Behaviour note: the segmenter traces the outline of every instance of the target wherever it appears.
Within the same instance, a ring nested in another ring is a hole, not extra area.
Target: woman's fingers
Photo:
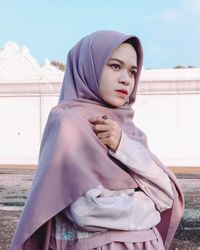
[[[103,116],[98,116],[94,117],[91,117],[88,121],[94,125],[94,130],[97,136],[103,143],[103,144],[108,146],[109,147],[114,151],[115,151],[119,144],[120,139],[121,135],[121,129],[116,121],[110,120],[112,119],[107,119],[107,116],[101,117]]]
[[[110,119],[105,115],[104,116],[100,116],[92,117],[89,119],[89,123],[90,122],[95,125],[96,124],[106,124],[111,125],[115,123],[114,121]]]
[[[104,139],[109,137],[109,133],[107,130],[106,132],[98,133],[97,136],[99,139]]]
[[[89,122],[93,123],[94,125],[94,123],[96,124],[100,123],[98,124],[103,123],[104,123],[105,119],[101,118],[103,117],[98,116],[97,117],[93,117],[89,119]]]
[[[107,130],[111,129],[109,125],[103,124],[98,124],[96,125],[95,126],[95,131],[98,132],[109,131]]]

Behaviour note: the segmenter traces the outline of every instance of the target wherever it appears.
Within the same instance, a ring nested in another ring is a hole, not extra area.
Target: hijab
[[[129,137],[142,143],[148,150],[147,139],[144,133],[133,124],[134,111],[131,107],[135,101],[142,65],[143,56],[141,43],[137,37],[113,31],[103,30],[88,35],[82,39],[69,51],[67,59],[67,65],[61,90],[58,104],[51,109],[43,135],[40,150],[37,171],[33,180],[32,186],[14,236],[12,244],[11,250],[32,249],[48,249],[48,243],[52,218],[68,206],[76,199],[84,194],[84,193],[100,184],[109,189],[118,189],[135,188],[139,185],[134,178],[129,172],[126,166],[109,155],[107,146],[102,143],[93,132],[93,125],[88,122],[90,117],[107,115],[110,119],[115,120]],[[137,55],[137,70],[134,88],[127,102],[121,107],[114,107],[106,103],[101,97],[99,91],[99,80],[103,68],[110,56],[117,47],[124,42],[130,43],[136,51]],[[177,217],[177,211],[172,209],[164,218],[168,223],[167,229],[162,232],[163,239],[169,243],[177,227],[180,220],[183,206],[179,205]],[[183,197],[178,184],[172,173],[156,159],[150,151],[149,151],[156,163],[168,173],[174,184],[174,190],[177,194],[176,201],[179,204],[183,204]],[[163,229],[162,221],[159,228]],[[172,228],[168,236],[169,228]],[[172,219],[176,215],[176,220]]]

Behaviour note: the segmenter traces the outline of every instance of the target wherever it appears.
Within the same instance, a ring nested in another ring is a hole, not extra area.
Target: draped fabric
[[[99,31],[86,36],[73,47],[68,54],[66,70],[60,94],[59,103],[50,112],[43,135],[41,144],[37,171],[33,180],[32,186],[14,236],[12,243],[11,250],[34,249],[34,250],[49,249],[51,223],[54,216],[62,211],[76,199],[92,188],[101,185],[109,189],[118,189],[135,188],[139,185],[134,178],[134,175],[130,175],[123,164],[115,160],[108,155],[108,149],[97,137],[93,131],[93,126],[88,122],[89,117],[106,115],[111,119],[116,121],[123,130],[129,137],[142,143],[148,150],[147,139],[144,133],[133,124],[134,112],[131,106],[135,103],[136,96],[142,64],[142,49],[140,41],[137,37],[113,31]],[[104,102],[99,93],[98,84],[102,69],[111,54],[119,45],[127,40],[135,49],[137,54],[137,70],[135,86],[129,100],[121,107],[115,108]],[[162,214],[162,220],[158,227],[165,244],[167,250],[178,225],[183,212],[183,195],[175,176],[149,151],[154,161],[169,175],[174,187],[175,198],[173,207]]]

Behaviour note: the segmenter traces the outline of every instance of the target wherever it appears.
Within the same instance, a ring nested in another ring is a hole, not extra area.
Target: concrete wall
[[[36,164],[41,140],[42,133],[45,125],[50,108],[55,104],[57,100],[57,96],[41,96],[18,96],[0,97],[0,112],[1,116],[0,129],[0,164]]]
[[[199,111],[200,105],[200,94],[179,94],[177,95],[139,95],[135,108],[136,112],[135,117],[136,124],[145,131],[148,136],[149,144],[151,149],[155,153],[169,166],[200,166],[200,131],[199,133],[200,123]]]
[[[140,84],[137,100],[133,107],[135,111],[134,121],[148,136],[150,148],[164,163],[170,166],[200,166],[200,135],[199,131],[200,125],[199,111],[200,103],[200,94],[197,89],[193,92],[184,90],[175,93],[175,89],[162,92],[154,86],[149,89],[152,84],[157,86],[155,82],[148,85],[148,89],[145,89],[145,81],[143,80]],[[19,83],[11,84],[0,84],[0,114],[1,118],[0,127],[0,164],[36,164],[43,130],[51,107],[57,104],[62,78],[58,82],[50,83],[29,83],[23,84]]]

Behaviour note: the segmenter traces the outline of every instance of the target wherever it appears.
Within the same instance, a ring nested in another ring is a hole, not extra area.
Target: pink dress
[[[76,200],[61,213],[55,216],[53,226],[51,237],[51,249],[58,249],[62,250],[69,249],[82,249],[86,250],[93,249],[103,250],[111,249],[115,250],[122,249],[133,249],[160,250],[164,249],[163,243],[158,231],[155,226],[161,221],[160,213],[163,211],[172,207],[174,197],[170,181],[167,174],[152,160],[144,146],[138,142],[131,139],[122,131],[122,135],[121,140],[116,152],[109,150],[109,154],[125,164],[134,175],[140,187],[139,189],[109,190],[100,185],[90,190]]]

